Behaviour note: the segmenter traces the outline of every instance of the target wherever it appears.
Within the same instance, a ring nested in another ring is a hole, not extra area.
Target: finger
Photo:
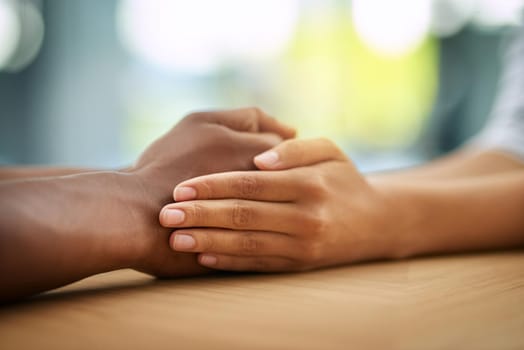
[[[246,132],[261,132],[276,133],[286,140],[294,137],[296,133],[295,129],[280,122],[274,118],[269,116],[260,109],[255,107],[249,107],[251,108],[246,108],[209,112],[194,113],[200,115],[205,114],[208,121],[223,125],[234,130]]]
[[[298,180],[300,176],[296,171],[274,172],[239,171],[207,175],[202,176],[185,181],[176,186],[173,193],[173,196],[176,202],[199,199],[222,199],[233,198],[263,201],[291,201],[296,200],[301,191],[300,185]]]
[[[346,160],[347,158],[344,154],[341,149],[336,146],[333,142],[325,138],[318,138],[316,139],[307,139],[287,140],[277,145],[272,149],[261,154],[255,157],[254,161],[257,167],[262,170],[279,170],[312,165],[322,162],[332,160]]]
[[[294,138],[296,135],[296,129],[292,127],[277,120],[277,119],[266,114],[259,109],[255,109],[255,113],[259,112],[259,117],[257,118],[259,125],[259,132],[267,132],[276,133],[282,137],[285,140]]]
[[[278,135],[274,133],[266,132],[261,132],[259,133],[249,133],[237,135],[238,138],[241,139],[247,149],[259,150],[264,148],[268,149],[277,145],[282,142],[282,138]]]
[[[198,257],[198,262],[202,265],[209,268],[221,270],[238,271],[272,272],[277,272],[294,271],[298,270],[298,265],[294,260],[280,257],[243,257],[226,255],[210,254],[200,254]]]
[[[282,137],[275,133],[263,132],[256,133],[246,132],[238,132],[233,130],[229,130],[230,135],[238,144],[242,144],[242,154],[246,154],[245,161],[246,169],[257,169],[250,154],[255,155],[265,150],[269,150],[282,142]],[[235,148],[232,152],[238,152]],[[218,143],[216,147],[220,147]]]
[[[240,230],[271,231],[294,234],[304,231],[304,214],[297,210],[294,205],[286,203],[276,203],[253,201],[226,199],[222,200],[192,201],[168,204],[161,211],[159,217],[162,226],[175,228],[192,227],[210,227]]]
[[[239,231],[219,229],[206,229],[197,228],[193,229],[184,229],[173,232],[170,238],[170,245],[173,250],[181,252],[187,252],[210,253],[243,256],[279,256],[283,257],[294,256],[299,259],[299,251],[296,239],[290,236],[272,232],[250,231]]]

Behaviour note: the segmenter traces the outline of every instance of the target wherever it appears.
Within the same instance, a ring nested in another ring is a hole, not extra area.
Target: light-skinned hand
[[[159,217],[161,225],[175,229],[170,238],[170,246],[175,251],[200,253],[198,262],[207,267],[224,270],[271,271],[297,271],[363,260],[388,257],[392,240],[391,223],[395,222],[396,208],[394,202],[373,188],[337,146],[325,139],[287,140],[253,159],[261,171],[233,172],[203,176],[180,183],[174,190],[173,196],[176,202],[165,206],[161,211]]]

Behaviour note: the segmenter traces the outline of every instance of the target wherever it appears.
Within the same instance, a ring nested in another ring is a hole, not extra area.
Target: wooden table
[[[166,281],[158,281],[139,273],[126,270],[95,276],[29,301],[0,309],[0,349],[222,349],[524,349],[524,250],[498,253],[440,257],[356,265],[298,274],[272,275],[227,275]]]

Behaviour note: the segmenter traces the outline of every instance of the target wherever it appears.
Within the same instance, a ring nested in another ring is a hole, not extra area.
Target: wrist
[[[397,259],[409,257],[419,253],[424,242],[422,234],[424,227],[424,207],[420,200],[414,186],[395,179],[388,179],[386,176],[368,178],[369,182],[375,190],[379,193],[387,208],[385,230],[384,234],[388,237],[388,247],[385,256],[387,258]]]
[[[110,270],[134,267],[144,254],[144,238],[155,234],[154,230],[159,226],[155,214],[156,207],[150,202],[139,180],[131,173],[115,171],[93,173],[82,178],[91,199],[85,198],[86,203],[89,199],[91,203],[85,208],[93,213],[93,221],[87,225],[89,231],[85,234],[92,238],[93,250],[98,252],[102,270]]]
[[[167,244],[168,231],[159,224],[158,216],[161,209],[164,205],[172,201],[172,191],[165,186],[155,181],[157,177],[148,172],[133,170],[115,173],[116,192],[115,197],[117,205],[124,210],[119,214],[124,216],[122,221],[127,223],[120,228],[121,233],[118,238],[122,243],[119,248],[118,255],[126,268],[140,269],[151,254],[154,254],[153,250],[158,246],[158,241],[164,238]]]

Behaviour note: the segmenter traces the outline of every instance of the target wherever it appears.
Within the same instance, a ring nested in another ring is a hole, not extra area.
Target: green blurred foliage
[[[400,57],[385,57],[373,51],[359,39],[346,13],[338,11],[325,14],[315,14],[314,18],[303,17],[297,29],[296,37],[285,56],[285,65],[280,73],[280,82],[277,94],[279,98],[278,115],[285,115],[287,120],[297,126],[303,136],[329,135],[338,140],[349,140],[350,144],[360,144],[375,148],[401,147],[410,143],[416,138],[434,102],[437,84],[437,41],[428,39],[414,51]]]

